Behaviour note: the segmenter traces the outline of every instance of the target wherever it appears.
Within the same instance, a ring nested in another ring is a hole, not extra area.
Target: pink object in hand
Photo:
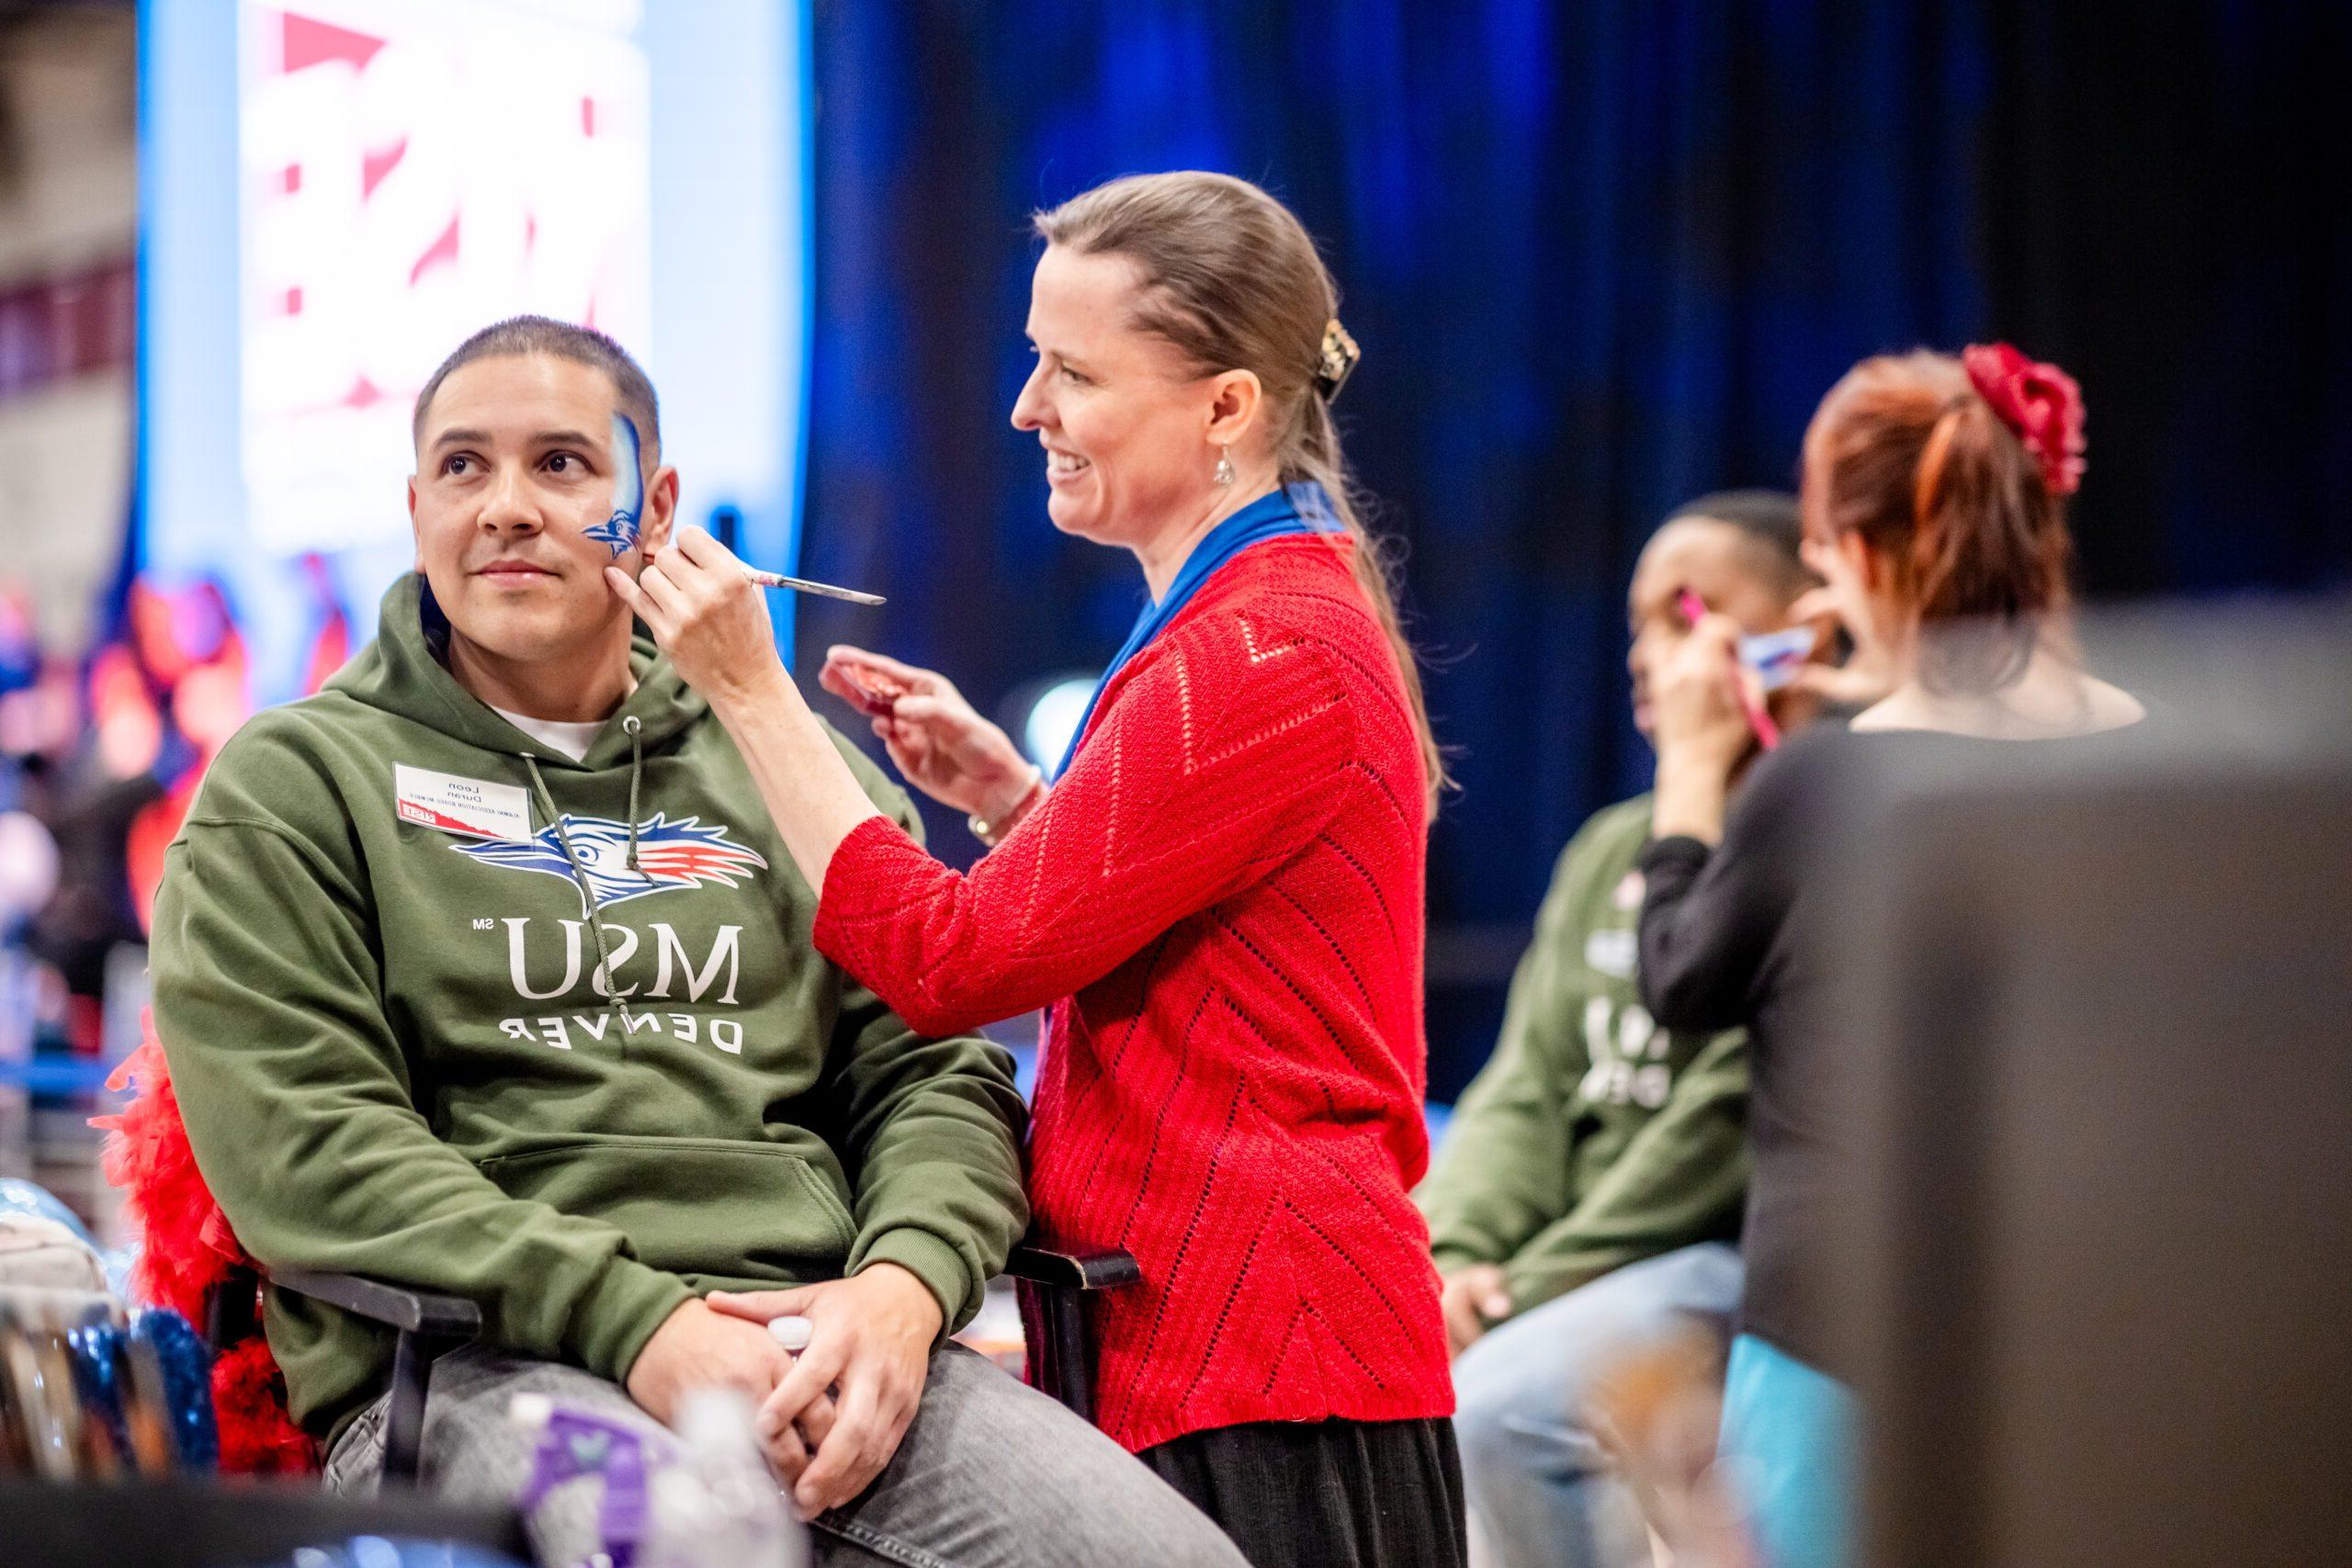
[[[1742,668],[1735,651],[1729,663],[1733,693],[1762,750],[1772,750],[1781,743],[1781,736],[1777,725],[1763,703],[1751,694],[1742,675]],[[1685,617],[1693,626],[1710,612],[1702,600],[1690,589],[1685,587],[1679,591],[1678,604]]]

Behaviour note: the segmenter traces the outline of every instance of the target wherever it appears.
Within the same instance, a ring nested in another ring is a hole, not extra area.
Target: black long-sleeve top
[[[1830,1371],[1833,1359],[1812,1272],[1827,1205],[1835,1201],[1843,1152],[1826,1051],[1807,1048],[1827,976],[1815,940],[1816,912],[1804,901],[1820,845],[1819,804],[1867,740],[1823,726],[1759,761],[1734,801],[1719,847],[1680,835],[1652,840],[1639,857],[1645,888],[1639,927],[1639,975],[1645,1004],[1660,1027],[1695,1031],[1747,1026],[1751,1041],[1750,1135],[1754,1159],[1742,1242],[1747,1270],[1740,1326],[1813,1365]]]

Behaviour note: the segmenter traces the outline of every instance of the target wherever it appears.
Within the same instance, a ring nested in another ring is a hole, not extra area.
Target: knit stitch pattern
[[[1100,1425],[1136,1452],[1189,1432],[1245,1422],[1441,1417],[1453,1411],[1447,1352],[1425,1228],[1407,1192],[1427,1168],[1421,982],[1426,824],[1424,773],[1395,654],[1351,573],[1345,541],[1294,536],[1253,546],[1227,565],[1105,691],[1075,762],[1041,804],[968,874],[954,873],[878,817],[852,832],[827,867],[815,943],[925,1033],[958,1032],[1041,1006],[1049,1008],[1030,1151],[1032,1208],[1047,1240],[1074,1247],[1121,1246],[1139,1259],[1145,1282],[1092,1303]]]

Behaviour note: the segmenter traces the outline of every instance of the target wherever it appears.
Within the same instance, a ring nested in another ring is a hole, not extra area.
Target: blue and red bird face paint
[[[586,530],[587,537],[606,545],[614,559],[638,547],[644,499],[641,446],[637,428],[626,413],[615,412],[612,423],[613,444],[616,475],[612,511],[607,520]]]

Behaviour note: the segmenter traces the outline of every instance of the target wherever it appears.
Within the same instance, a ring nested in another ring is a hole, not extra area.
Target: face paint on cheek
[[[586,530],[586,537],[606,544],[614,559],[637,547],[639,533],[639,520],[644,500],[639,438],[634,423],[627,415],[616,412],[613,417],[613,446],[617,468],[611,515],[605,522]]]
[[[1812,626],[1797,626],[1780,631],[1740,637],[1737,646],[1740,661],[1758,674],[1762,689],[1768,693],[1776,692],[1792,683],[1812,654],[1817,638]]]

